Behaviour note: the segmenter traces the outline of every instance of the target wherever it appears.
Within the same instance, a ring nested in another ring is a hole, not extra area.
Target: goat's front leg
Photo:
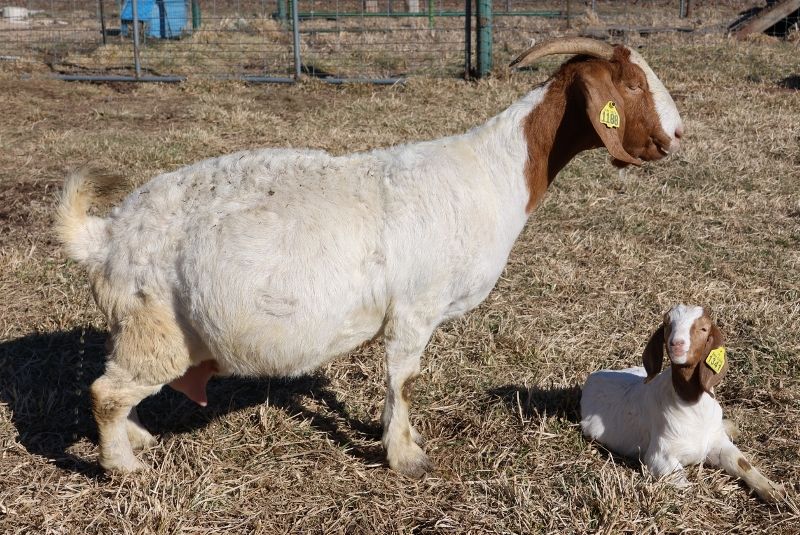
[[[746,458],[742,453],[726,436],[717,443],[712,449],[707,459],[710,464],[721,467],[730,475],[744,480],[746,484],[756,492],[760,498],[766,502],[772,502],[781,501],[785,496],[786,492],[784,486],[773,482],[760,473]]]
[[[680,488],[684,488],[690,485],[685,472],[679,460],[670,454],[667,449],[651,448],[644,457],[644,463],[652,475],[658,479],[665,479],[671,484]]]
[[[385,333],[386,344],[387,394],[382,418],[383,430],[383,437],[382,441],[387,453],[387,459],[391,468],[413,478],[419,478],[432,469],[432,465],[421,447],[422,438],[411,425],[409,419],[409,410],[413,382],[420,372],[420,358],[432,330],[404,320],[388,322]]]

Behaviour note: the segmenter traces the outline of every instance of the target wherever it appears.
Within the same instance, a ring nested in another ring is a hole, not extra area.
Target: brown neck
[[[580,91],[574,90],[570,79],[564,77],[553,79],[543,99],[525,119],[524,132],[528,147],[528,158],[525,168],[525,174],[530,196],[526,208],[526,213],[531,213],[536,207],[559,171],[581,151],[604,146],[584,113],[585,103]]]
[[[681,399],[689,403],[694,403],[699,400],[704,391],[699,380],[698,366],[681,367],[676,365],[671,365],[673,386],[676,392]]]

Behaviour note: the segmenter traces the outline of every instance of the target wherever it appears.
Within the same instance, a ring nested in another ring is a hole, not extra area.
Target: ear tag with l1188
[[[608,101],[601,111],[600,114],[600,122],[605,125],[609,128],[620,128],[620,117],[615,105],[614,101]]]

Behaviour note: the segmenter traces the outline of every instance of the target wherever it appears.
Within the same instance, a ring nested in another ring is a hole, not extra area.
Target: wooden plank
[[[783,0],[782,2],[778,2],[770,7],[764,9],[748,21],[733,32],[733,36],[740,39],[754,33],[761,33],[795,11],[800,10],[800,0]]]

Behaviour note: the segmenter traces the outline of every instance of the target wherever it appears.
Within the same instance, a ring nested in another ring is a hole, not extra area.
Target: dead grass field
[[[211,383],[208,408],[200,408],[168,389],[143,403],[140,414],[145,425],[160,436],[160,445],[143,455],[149,471],[128,477],[107,477],[96,468],[96,436],[85,389],[102,370],[104,323],[92,301],[83,271],[65,259],[50,231],[53,197],[68,168],[88,164],[125,174],[135,183],[202,158],[257,146],[307,146],[341,153],[461,132],[499,112],[553,70],[554,60],[539,70],[469,84],[454,80],[415,80],[398,87],[300,85],[292,87],[193,82],[179,86],[83,85],[44,80],[20,81],[15,71],[0,72],[0,455],[0,532],[5,533],[545,533],[800,533],[800,210],[800,92],[790,89],[800,72],[798,44],[768,40],[740,43],[709,36],[689,43],[649,41],[643,52],[674,94],[689,128],[683,153],[621,176],[608,165],[605,150],[582,155],[562,173],[518,241],[499,285],[480,308],[437,329],[423,360],[424,375],[417,383],[413,419],[438,470],[422,482],[408,480],[386,469],[380,445],[379,417],[383,396],[382,346],[378,343],[342,357],[313,376],[293,381],[221,379]],[[692,486],[684,492],[645,477],[637,463],[613,457],[581,438],[578,423],[579,386],[592,369],[634,365],[663,310],[680,301],[710,305],[727,336],[733,369],[717,393],[725,411],[744,431],[738,445],[771,477],[791,489],[787,503],[772,507],[761,504],[740,483],[709,467],[689,469]]]

